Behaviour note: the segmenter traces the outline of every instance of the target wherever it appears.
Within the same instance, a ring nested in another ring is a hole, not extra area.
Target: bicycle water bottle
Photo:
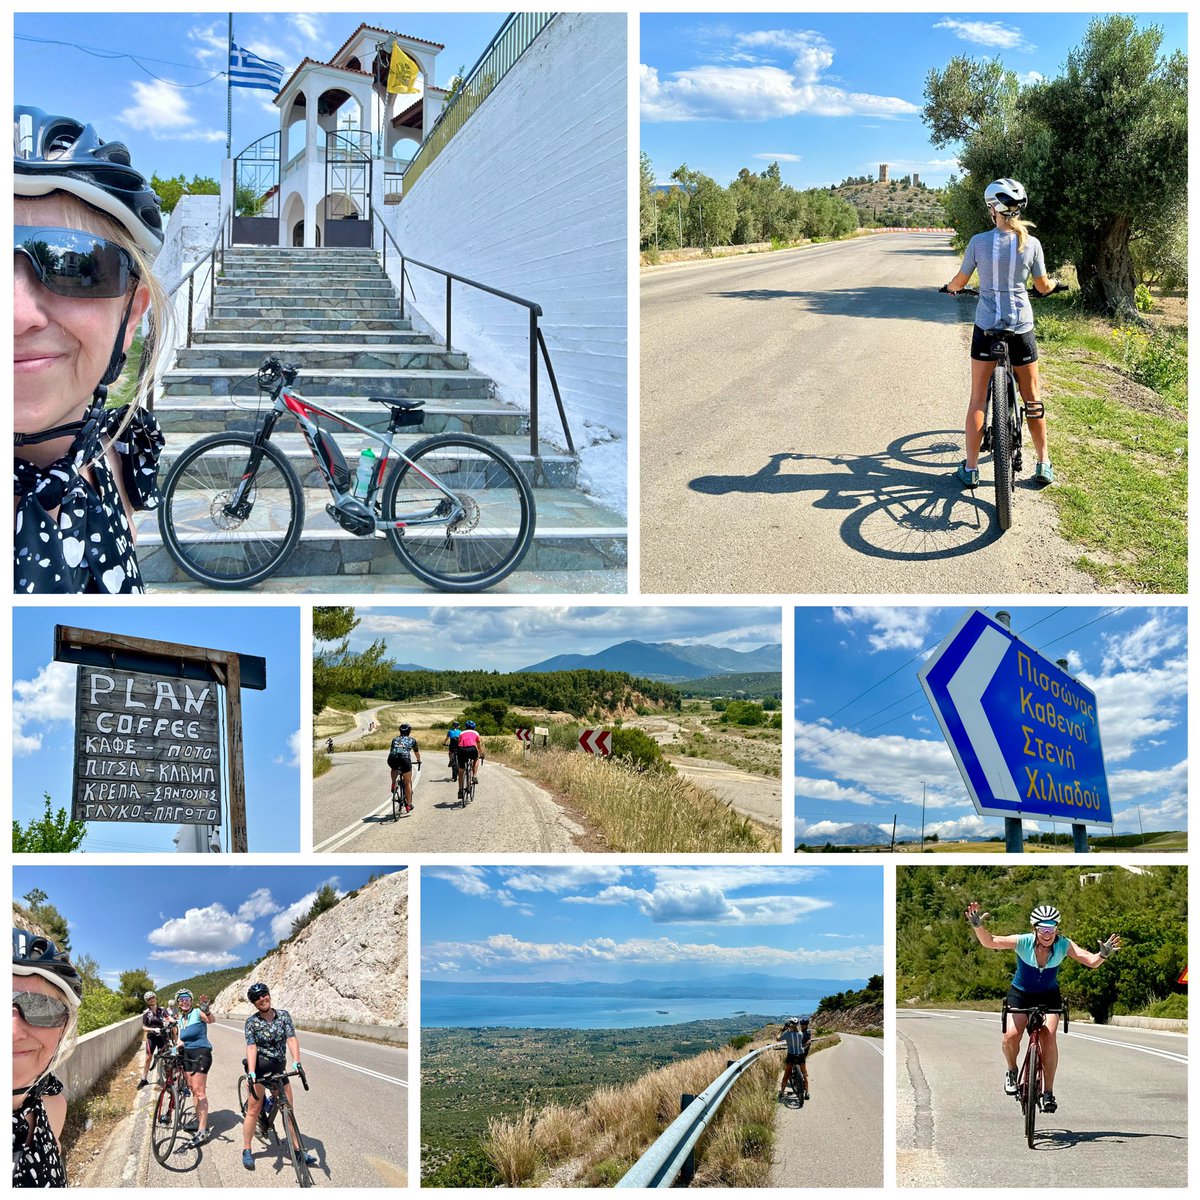
[[[355,498],[362,500],[369,499],[377,464],[377,457],[371,448],[367,447],[363,449],[359,457],[353,491]]]

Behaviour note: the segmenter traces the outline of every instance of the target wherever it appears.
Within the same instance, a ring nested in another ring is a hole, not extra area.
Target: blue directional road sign
[[[979,814],[1111,826],[1113,822],[1094,693],[984,613],[975,609],[964,617],[917,673]]]

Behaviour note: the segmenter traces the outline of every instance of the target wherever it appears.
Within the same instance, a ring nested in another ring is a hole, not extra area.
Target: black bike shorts
[[[805,1063],[807,1056],[806,1054],[797,1055],[791,1054],[786,1055],[786,1066],[797,1065],[801,1065]]]
[[[460,748],[457,752],[459,765],[464,766],[478,759],[478,746],[470,746],[472,747]]]
[[[1049,1009],[1059,1009],[1063,1007],[1061,992],[1058,987],[1044,991],[1034,992],[1020,990],[1011,986],[1004,1001],[1010,1009],[1017,1008],[1024,1009],[1038,1007]]]
[[[183,1069],[186,1073],[199,1073],[206,1074],[210,1071],[212,1063],[212,1050],[203,1048],[189,1048],[183,1047],[181,1051],[181,1062]]]
[[[390,769],[399,771],[402,774],[412,773],[413,761],[410,757],[394,756],[389,756],[388,760],[388,765]]]
[[[1036,361],[1038,357],[1038,350],[1034,332],[1031,330],[1025,333],[1006,333],[1002,335],[1002,340],[1008,343],[1010,360],[1013,366],[1024,366]],[[977,361],[994,361],[991,352],[991,347],[996,339],[987,335],[980,327],[974,325],[973,330],[970,357]]]

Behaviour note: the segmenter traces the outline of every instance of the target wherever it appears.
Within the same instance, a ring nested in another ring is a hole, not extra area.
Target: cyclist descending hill
[[[1043,251],[1040,242],[1028,232],[1034,225],[1021,219],[1028,200],[1024,186],[1014,179],[998,179],[985,188],[984,201],[993,224],[992,230],[975,235],[969,242],[959,271],[944,288],[951,293],[958,293],[978,270],[979,295],[971,346],[971,393],[965,427],[965,458],[954,474],[960,485],[973,488],[979,485],[978,460],[983,433],[988,384],[994,365],[987,330],[1002,329],[1025,408],[1026,418],[1037,456],[1034,479],[1042,487],[1055,480],[1048,454],[1044,404],[1041,400],[1033,316],[1025,279],[1030,276],[1037,291],[1046,296],[1059,285],[1047,276]]]
[[[982,926],[991,914],[981,912],[978,902],[970,902],[965,914],[979,943],[989,950],[1015,950],[1018,962],[1006,1001],[1009,1009],[1028,1009],[1036,1006],[1060,1010],[1063,1004],[1057,978],[1059,967],[1068,956],[1092,970],[1101,966],[1121,945],[1120,935],[1113,934],[1101,942],[1097,953],[1087,952],[1059,932],[1061,916],[1057,908],[1046,905],[1035,906],[1029,918],[1033,933],[994,936]],[[1046,1013],[1042,1043],[1043,1086],[1042,1111],[1052,1114],[1058,1108],[1053,1088],[1058,1059],[1057,1037],[1059,1013]],[[1002,1049],[1006,1064],[1004,1092],[1011,1096],[1017,1093],[1017,1059],[1028,1016],[1024,1013],[1012,1012],[1002,1037]]]
[[[485,757],[481,740],[473,720],[468,720],[460,734],[458,748],[459,779],[458,786],[458,799],[463,799],[463,776],[465,771],[472,771],[473,781],[477,786],[479,765]]]
[[[398,777],[402,780],[405,806],[408,810],[412,810],[413,790],[412,768],[414,760],[419,770],[421,763],[421,754],[416,740],[411,736],[412,726],[406,723],[399,726],[398,735],[391,742],[387,762],[391,771],[390,794],[395,792]]]

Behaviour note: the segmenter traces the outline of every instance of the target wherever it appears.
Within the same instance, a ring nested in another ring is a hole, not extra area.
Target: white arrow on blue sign
[[[1113,822],[1094,693],[984,613],[975,609],[964,617],[917,673],[979,814],[1111,826]]]

